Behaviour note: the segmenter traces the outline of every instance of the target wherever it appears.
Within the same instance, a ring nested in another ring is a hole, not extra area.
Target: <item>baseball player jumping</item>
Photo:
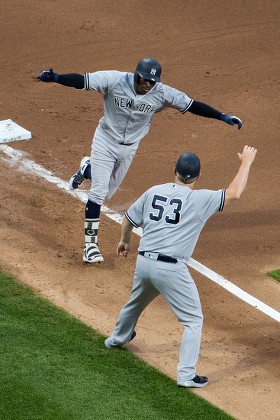
[[[241,164],[236,176],[227,188],[215,191],[202,189],[196,191],[193,186],[200,174],[200,160],[194,153],[185,153],[179,157],[175,169],[175,181],[150,188],[128,209],[123,220],[121,239],[117,248],[118,254],[126,257],[130,249],[130,240],[133,227],[143,226],[143,233],[139,246],[133,285],[130,299],[120,312],[115,329],[110,337],[105,340],[106,348],[115,349],[131,340],[136,336],[135,327],[139,317],[148,304],[161,294],[168,305],[184,328],[178,366],[178,386],[200,388],[208,384],[208,377],[196,375],[196,365],[199,354],[203,317],[200,300],[197,288],[189,272],[186,264],[191,257],[200,234],[208,218],[216,212],[221,212],[225,205],[240,197],[246,185],[251,165],[255,158],[257,150],[252,147],[245,146],[242,153],[238,153]]]
[[[192,99],[184,93],[177,90],[160,82],[162,68],[159,62],[150,58],[144,58],[138,63],[134,73],[124,72],[113,70],[81,74],[57,74],[51,69],[40,74],[37,79],[43,82],[55,82],[62,85],[78,89],[95,90],[102,94],[104,98],[104,115],[100,120],[95,132],[92,145],[91,158],[87,157],[82,159],[79,170],[72,177],[70,181],[70,188],[74,189],[79,187],[86,178],[91,179],[91,173],[93,174],[90,191],[85,210],[85,241],[83,261],[91,263],[104,261],[98,246],[98,235],[101,207],[105,200],[111,198],[123,180],[134,157],[141,140],[149,131],[154,114],[161,111],[165,108],[175,108],[183,114],[189,112],[203,117],[212,118],[223,121],[231,125],[237,125],[239,130],[242,126],[242,122],[238,117],[219,112],[210,106]]]

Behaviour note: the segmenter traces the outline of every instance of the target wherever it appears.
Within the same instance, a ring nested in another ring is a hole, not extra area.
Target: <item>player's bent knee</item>
[[[105,196],[102,196],[98,195],[94,192],[90,191],[90,193],[88,199],[93,202],[101,206],[102,206],[105,200]]]

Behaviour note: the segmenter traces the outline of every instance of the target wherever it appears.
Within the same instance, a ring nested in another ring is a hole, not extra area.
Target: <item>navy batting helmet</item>
[[[191,180],[196,178],[199,176],[200,172],[200,159],[194,153],[190,152],[186,152],[181,155],[177,161],[175,168],[176,172],[182,176],[183,178]]]
[[[150,58],[144,58],[138,63],[135,71],[134,76],[136,83],[138,80],[138,76],[142,77],[143,79],[152,81],[156,82],[160,82],[161,71],[162,71],[160,63],[154,59]]]

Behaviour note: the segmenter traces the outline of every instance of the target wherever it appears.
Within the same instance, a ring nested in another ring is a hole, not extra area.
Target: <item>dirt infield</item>
[[[11,119],[32,132],[33,140],[9,143],[16,149],[26,152],[28,157],[64,180],[68,180],[84,155],[89,155],[93,132],[103,112],[102,96],[94,92],[78,91],[53,84],[38,83],[35,76],[51,66],[59,73],[78,72],[112,69],[133,71],[140,57],[151,56],[157,58],[163,66],[163,81],[220,110],[238,116],[245,121],[241,132],[223,123],[169,110],[156,116],[150,133],[142,142],[129,172],[118,192],[106,205],[121,214],[145,189],[154,184],[169,181],[173,176],[173,165],[177,156],[185,150],[191,150],[202,158],[202,176],[197,188],[223,188],[230,182],[239,164],[236,154],[247,144],[257,147],[258,153],[246,191],[239,202],[212,218],[203,232],[198,246],[193,257],[276,310],[280,312],[280,285],[266,275],[267,271],[280,267],[279,250],[279,123],[280,3],[276,1],[208,1],[162,0],[157,2],[135,1],[86,0],[76,3],[64,0],[47,2],[29,0],[25,2],[1,0],[1,79],[0,120]],[[100,242],[106,263],[95,267],[82,264],[84,204],[40,178],[19,172],[4,159],[5,155],[0,151],[1,203],[0,268],[12,274],[105,335],[111,332],[120,308],[129,297],[139,237],[133,237],[133,252],[127,260],[116,257],[116,247],[121,227],[102,215]],[[205,319],[198,373],[209,376],[210,386],[195,392],[239,419],[280,420],[280,402],[279,323],[232,295],[197,272],[192,271],[200,293]],[[136,354],[175,379],[182,329],[160,297],[146,310],[139,322],[136,340],[128,346]]]

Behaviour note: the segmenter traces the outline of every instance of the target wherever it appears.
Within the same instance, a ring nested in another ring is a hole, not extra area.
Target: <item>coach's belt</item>
[[[135,143],[131,143],[121,142],[117,144],[122,145],[130,146],[134,144]]]
[[[159,253],[146,251],[139,251],[139,255],[149,258],[169,263],[177,263],[178,261],[177,259],[169,256],[164,255]]]

